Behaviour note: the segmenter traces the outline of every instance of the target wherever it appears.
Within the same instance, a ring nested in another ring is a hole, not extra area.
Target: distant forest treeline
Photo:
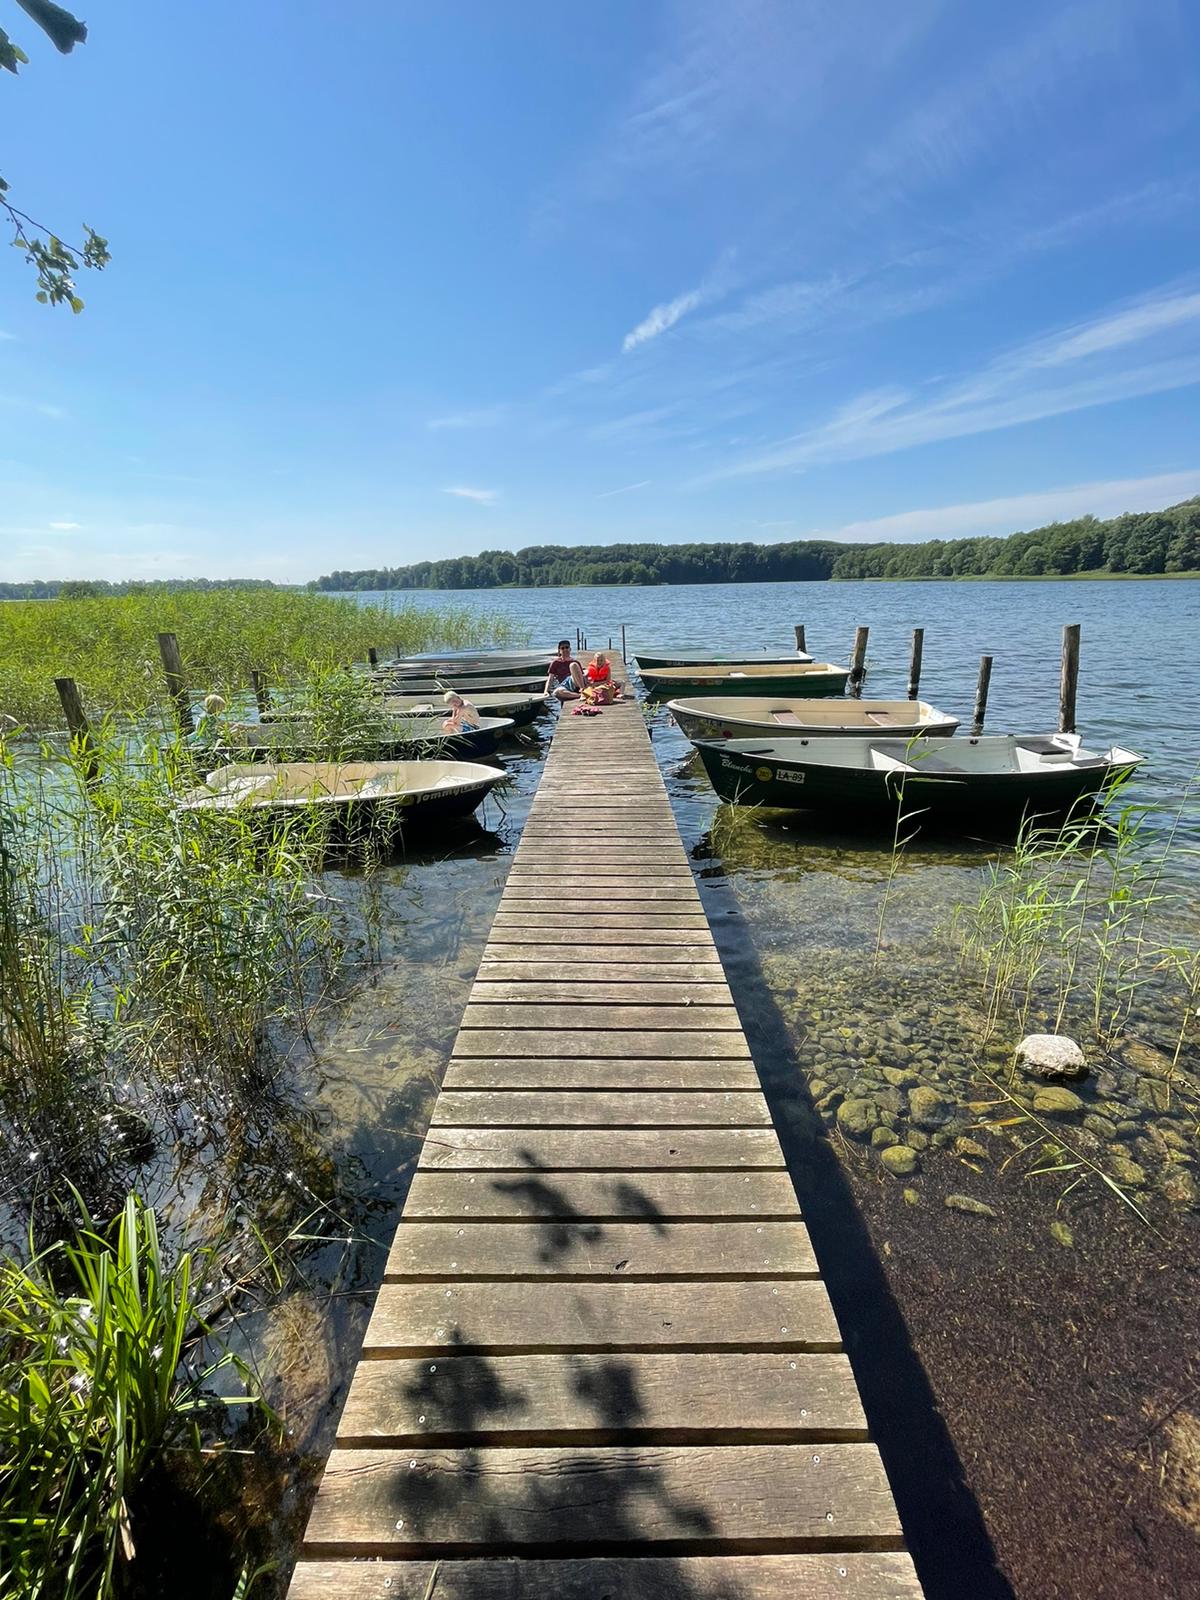
[[[163,590],[170,591],[198,591],[227,588],[252,589],[275,588],[272,580],[256,579],[193,579],[111,581],[105,580],[33,580],[25,582],[0,582],[0,599],[76,599],[103,596],[118,596]]]
[[[393,568],[335,571],[310,586],[321,590],[468,589],[570,585],[634,585],[846,579],[1067,576],[1088,573],[1148,575],[1200,570],[1200,496],[1161,511],[1124,514],[1103,522],[1090,516],[1004,537],[980,537],[912,544],[847,544],[819,540],[767,545],[747,543],[679,544],[618,544],[602,546],[536,546],[512,552],[493,551]]]

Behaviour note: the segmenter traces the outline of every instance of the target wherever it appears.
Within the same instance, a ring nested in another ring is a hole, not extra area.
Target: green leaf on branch
[[[87,27],[68,11],[49,0],[15,0],[21,8],[42,29],[61,53],[70,53],[75,45],[85,42],[87,37]]]

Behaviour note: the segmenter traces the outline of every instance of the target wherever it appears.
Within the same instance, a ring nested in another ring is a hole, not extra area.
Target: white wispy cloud
[[[600,493],[595,497],[603,499],[625,494],[649,486],[653,480],[642,480],[631,483]]]
[[[74,521],[50,521],[47,526],[53,531],[62,532],[75,531],[81,529],[82,525],[78,522]]]
[[[1005,533],[1087,515],[1110,517],[1126,511],[1151,509],[1184,500],[1200,492],[1200,467],[1189,470],[1146,477],[1099,481],[973,502],[913,510],[847,523],[830,530],[814,530],[814,536],[849,542],[899,542]]]
[[[667,331],[677,323],[689,312],[694,310],[704,303],[704,295],[701,289],[694,289],[654,307],[642,321],[623,338],[622,349],[627,353]]]
[[[1170,286],[1080,323],[1052,332],[1005,353],[970,377],[930,382],[917,392],[885,385],[852,398],[826,420],[706,475],[700,482],[801,470],[813,464],[860,459],[947,439],[977,434],[1104,404],[1200,383],[1200,293]]]
[[[426,425],[430,430],[461,430],[493,427],[498,425],[507,418],[511,410],[510,405],[501,403],[489,406],[466,410],[429,419]]]
[[[450,486],[441,490],[445,494],[483,505],[491,505],[497,502],[500,497],[500,490],[490,489],[467,486]]]

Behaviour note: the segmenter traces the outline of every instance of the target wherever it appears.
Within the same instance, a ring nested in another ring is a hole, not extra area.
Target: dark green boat
[[[829,663],[799,662],[785,666],[749,662],[675,667],[651,670],[643,668],[638,675],[650,696],[673,698],[701,695],[741,696],[786,695],[792,698],[837,695],[843,694],[849,675],[849,670]]]
[[[1059,814],[1101,791],[1112,778],[1136,766],[1145,758],[1119,746],[1100,753],[1082,749],[1078,735],[925,737],[918,740],[832,737],[796,738],[773,741],[746,739],[695,742],[712,785],[723,801],[787,809],[872,809],[894,811],[899,801],[906,813],[957,813],[967,822],[981,814]]]

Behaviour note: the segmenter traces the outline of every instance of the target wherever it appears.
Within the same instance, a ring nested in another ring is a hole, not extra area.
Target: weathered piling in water
[[[623,662],[627,660],[626,639],[626,625],[621,624],[621,657]]]
[[[796,650],[799,653],[806,653],[806,629],[805,624],[796,624],[794,627]]]
[[[368,662],[371,668],[376,668],[378,664],[378,655],[376,647],[368,647],[367,652]]]
[[[193,734],[195,730],[179,645],[175,633],[161,631],[157,636],[161,659],[169,693],[180,732],[186,736]]]
[[[857,696],[861,695],[861,691],[865,675],[865,666],[869,629],[866,625],[859,625],[856,629],[855,640],[852,655],[849,681],[852,693]]]
[[[257,669],[252,669],[250,673],[251,684],[260,717],[269,712],[271,708],[271,699],[265,675]]]
[[[973,733],[977,734],[982,731],[986,712],[993,658],[990,654],[981,655],[973,715]]]
[[[907,691],[907,699],[915,701],[918,697],[919,685],[922,667],[924,628],[913,628]]]
[[[1081,625],[1077,623],[1063,626],[1062,659],[1060,689],[1059,732],[1072,734],[1076,732],[1076,702],[1078,679]]]
[[[73,678],[63,677],[54,680],[69,731],[84,763],[86,779],[90,783],[97,782],[99,775],[99,768],[92,739],[90,725],[83,707],[77,684]]]

